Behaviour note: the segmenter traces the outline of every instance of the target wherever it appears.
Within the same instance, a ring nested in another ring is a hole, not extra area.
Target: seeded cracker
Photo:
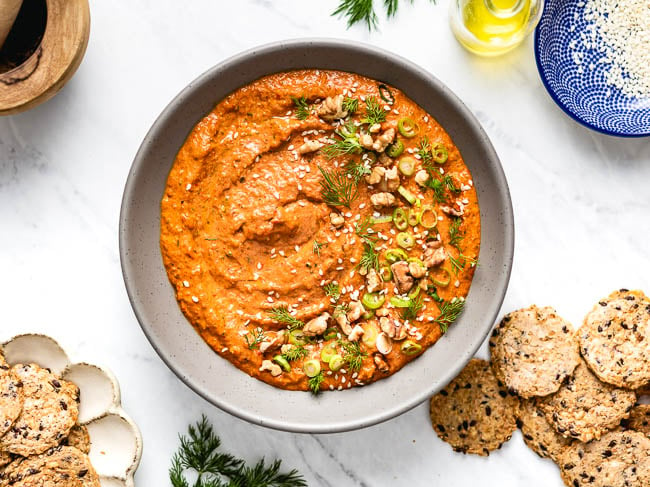
[[[23,406],[24,397],[22,384],[6,362],[3,356],[0,353],[0,436],[4,435],[14,423],[20,414]]]
[[[589,369],[585,363],[581,361],[574,373],[560,388],[555,394],[540,399],[539,404],[547,419],[563,436],[577,439],[586,442],[596,439],[609,430],[618,426],[621,420],[628,417],[630,412],[636,401],[636,394],[632,391],[618,388],[600,381]]]
[[[638,404],[631,410],[629,418],[622,422],[622,426],[626,429],[641,432],[650,438],[650,404]]]
[[[573,487],[646,487],[650,485],[650,440],[640,432],[619,431],[606,433],[598,440],[585,444],[576,442],[573,446],[568,448],[560,460],[561,475],[566,485]]]
[[[67,438],[63,440],[62,445],[74,447],[87,455],[90,451],[90,437],[86,426],[77,424],[71,429],[69,434]]]
[[[37,455],[58,444],[66,437],[78,418],[78,407],[79,391],[76,385],[66,381],[58,379],[54,374],[34,364],[13,366],[13,371],[22,381],[25,398],[22,412],[12,427],[0,440],[0,450],[23,456]]]
[[[60,446],[51,449],[42,454],[16,460],[8,466],[0,479],[0,487],[100,487],[99,477],[92,466],[87,455],[72,447]]]
[[[518,416],[519,424],[525,443],[535,452],[540,456],[544,458],[549,458],[557,463],[560,456],[574,441],[560,435],[547,419],[539,407],[537,399],[525,399],[521,401],[521,407]]]
[[[580,361],[579,349],[575,331],[571,324],[557,315],[554,309],[550,307],[540,308],[533,306],[510,313],[495,328],[489,342],[491,353],[491,360],[497,378],[511,390],[525,398],[548,395],[558,390],[564,379],[571,374]]]
[[[602,381],[621,387],[636,389],[646,386],[650,381],[650,300],[640,291],[629,291],[622,288],[599,302],[585,318],[580,333],[580,342],[581,352],[588,365]]]
[[[486,456],[492,451],[501,447],[503,443],[509,440],[517,425],[516,416],[519,400],[500,387],[488,361],[473,358],[455,379],[431,399],[430,408],[430,415],[433,427],[440,438],[450,444],[455,451]]]

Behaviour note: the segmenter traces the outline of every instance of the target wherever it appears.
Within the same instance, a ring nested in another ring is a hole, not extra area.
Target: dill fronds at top
[[[371,174],[371,169],[362,161],[357,162],[353,160],[349,160],[344,166],[345,172],[350,177],[358,184],[362,177],[366,176]]]
[[[339,345],[341,346],[343,358],[346,363],[348,367],[351,371],[358,372],[363,364],[363,358],[368,355],[362,350],[361,350],[359,342],[352,342],[344,340],[339,340]]]
[[[361,121],[362,124],[367,124],[371,126],[377,124],[384,122],[386,119],[386,112],[374,96],[366,98],[365,105],[366,103],[365,117]]]
[[[464,299],[454,298],[452,300],[443,302],[440,306],[440,315],[433,321],[440,326],[442,332],[445,333],[450,325],[460,316],[464,308],[465,303]]]
[[[347,26],[350,27],[358,23],[365,23],[369,31],[377,29],[378,23],[377,15],[374,9],[373,0],[340,0],[340,4],[332,14],[334,16],[342,16],[347,17]],[[384,7],[388,18],[394,17],[398,9],[399,4],[399,0],[383,0]],[[433,3],[436,3],[436,0],[429,0]],[[413,3],[413,0],[409,0],[409,3]]]
[[[247,333],[244,337],[245,340],[249,349],[253,350],[259,348],[259,344],[264,341],[265,335],[261,328],[256,328],[256,329]]]
[[[322,383],[324,380],[324,375],[322,371],[313,377],[309,378],[308,385],[311,392],[315,395],[319,393],[320,391],[320,387]]]
[[[188,428],[188,436],[180,435],[180,447],[172,458],[172,463],[169,474],[172,487],[222,487],[227,486],[266,487],[306,487],[307,483],[299,472],[295,470],[285,473],[280,472],[281,460],[276,460],[268,466],[263,458],[252,466],[247,465],[245,461],[237,458],[232,455],[218,451],[222,443],[204,415],[201,420]],[[185,475],[187,471],[193,471],[194,484],[190,484]]]
[[[424,305],[422,296],[418,296],[415,298],[410,300],[407,307],[402,308],[401,315],[402,319],[407,320],[411,320],[409,321],[415,320],[419,312],[420,312]]]
[[[272,308],[269,312],[270,317],[276,321],[284,324],[288,325],[289,329],[293,330],[304,327],[305,323],[292,315],[286,307],[281,306],[279,307]]]
[[[341,290],[339,284],[332,282],[330,282],[323,287],[325,294],[336,301],[340,298],[341,294]]]
[[[310,107],[305,97],[301,96],[302,97],[291,97],[292,100],[295,106],[295,114],[297,119],[302,120],[307,119],[310,113]]]
[[[349,208],[351,204],[358,196],[358,190],[357,186],[352,179],[348,178],[344,172],[334,171],[329,171],[324,169],[320,166],[318,166],[323,178],[320,182],[321,186],[321,195],[326,203],[331,206],[343,206]]]
[[[355,114],[358,108],[358,99],[349,97],[344,97],[342,104],[342,106],[343,110],[348,112],[349,115]]]

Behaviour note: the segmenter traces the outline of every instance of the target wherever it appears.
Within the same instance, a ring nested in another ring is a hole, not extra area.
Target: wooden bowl
[[[47,21],[41,42],[34,52],[19,66],[0,74],[0,116],[18,113],[34,107],[53,97],[73,75],[81,62],[88,43],[90,27],[90,14],[88,0],[45,0],[47,11]]]

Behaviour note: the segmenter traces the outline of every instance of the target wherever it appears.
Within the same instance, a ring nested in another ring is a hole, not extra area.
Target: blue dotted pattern
[[[581,42],[580,35],[588,25],[583,16],[584,7],[577,6],[585,0],[546,0],[544,11],[535,33],[535,52],[538,69],[542,80],[550,95],[563,110],[577,121],[597,131],[615,136],[638,137],[650,135],[650,98],[638,99],[624,95],[620,90],[606,84],[605,73],[610,65],[598,62],[602,54],[593,49],[586,50]],[[576,64],[573,55],[575,51],[585,54],[580,64]],[[570,47],[575,44],[575,50]]]

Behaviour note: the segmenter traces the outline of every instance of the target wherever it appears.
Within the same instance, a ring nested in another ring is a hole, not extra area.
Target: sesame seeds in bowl
[[[547,0],[543,15],[535,33],[535,52],[538,69],[542,80],[551,97],[568,115],[589,128],[610,135],[626,137],[650,136],[650,10],[644,0]]]

